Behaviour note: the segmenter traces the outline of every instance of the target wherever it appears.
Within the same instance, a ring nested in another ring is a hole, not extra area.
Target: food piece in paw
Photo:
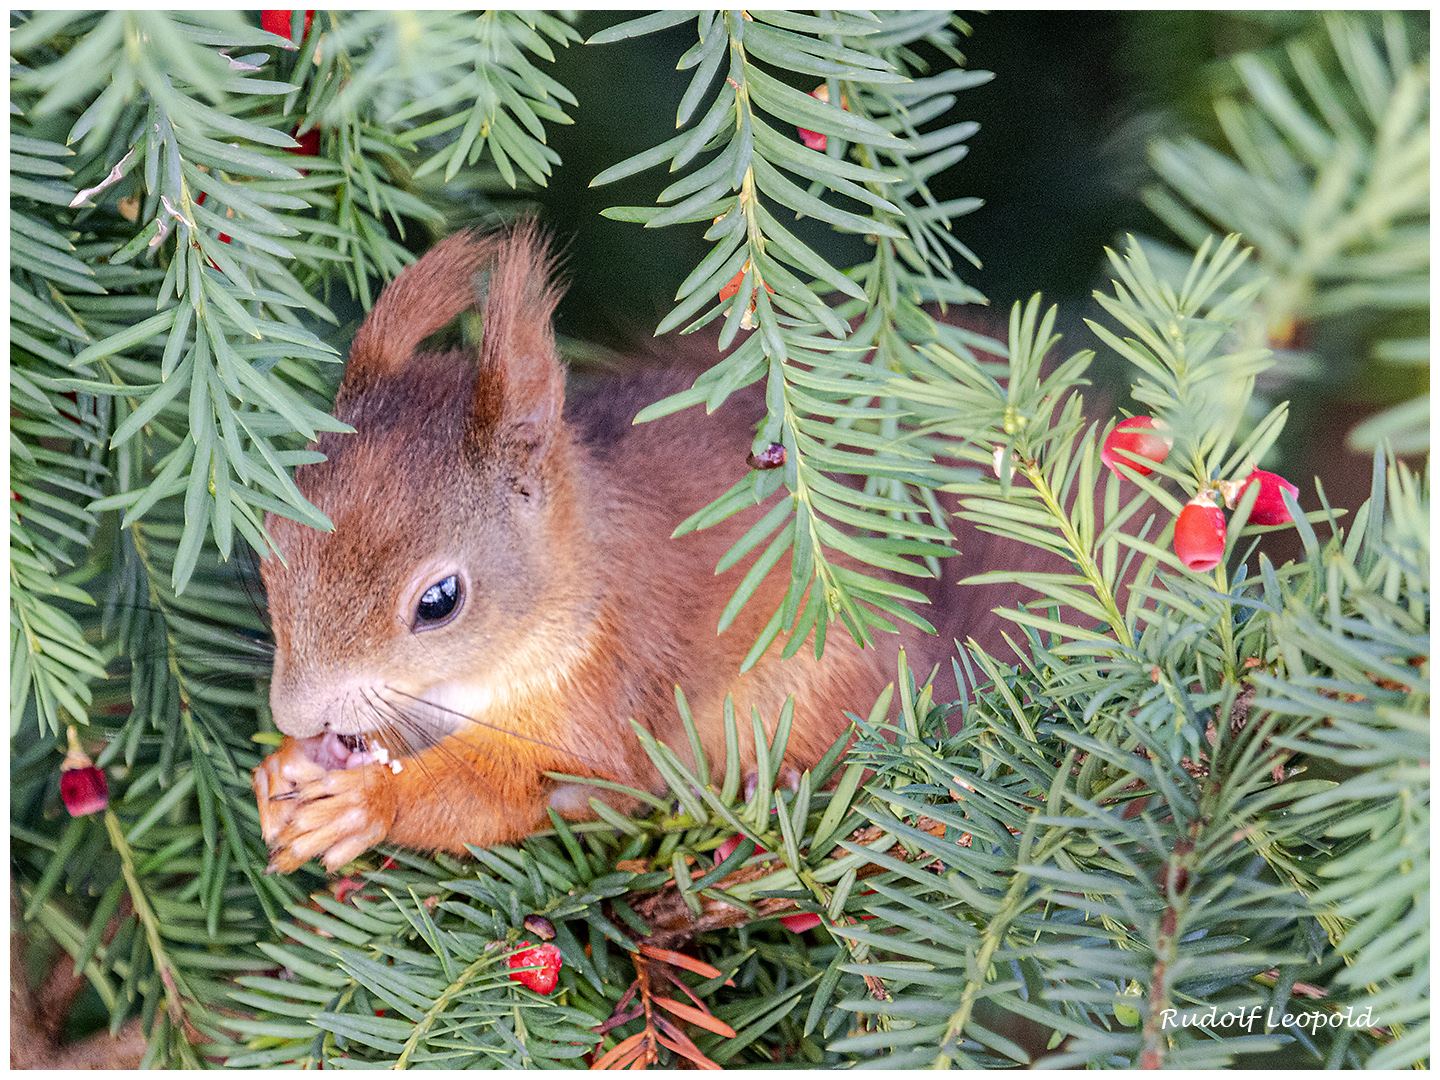
[[[360,768],[369,764],[389,765],[391,760],[388,748],[378,741],[374,733],[349,736],[339,736],[340,740],[349,752],[343,766],[346,770]]]

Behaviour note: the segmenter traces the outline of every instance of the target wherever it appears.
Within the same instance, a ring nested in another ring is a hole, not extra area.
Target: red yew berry
[[[197,205],[203,206],[207,197],[207,193],[202,191],[197,196],[195,201]],[[218,233],[218,239],[224,243],[231,243],[232,238],[228,234]],[[212,268],[219,269],[212,261],[211,264]],[[227,210],[227,216],[231,215],[232,211]]]
[[[261,10],[261,24],[264,31],[291,39],[292,10]],[[309,35],[315,13],[313,9],[305,12],[302,34],[302,39]]]
[[[1249,517],[1249,524],[1276,525],[1292,522],[1292,518],[1281,494],[1282,490],[1288,491],[1292,497],[1298,497],[1299,488],[1277,474],[1255,468],[1240,488],[1237,499],[1253,484],[1259,484],[1259,491]]]
[[[787,930],[793,933],[802,933],[820,925],[821,919],[817,913],[802,912],[781,917],[780,922]]]
[[[781,917],[780,921],[783,927],[793,933],[802,933],[821,925],[822,920],[819,914],[807,912],[799,912],[794,914]],[[859,916],[860,921],[871,920],[877,917],[872,914],[863,914]]]
[[[555,989],[562,964],[562,959],[559,949],[555,945],[547,944],[531,947],[527,940],[520,943],[521,949],[508,958],[507,963],[512,970],[511,979],[538,993],[548,995]],[[538,967],[538,970],[517,970],[513,969]]]
[[[367,883],[359,876],[348,876],[331,883],[331,891],[337,901],[343,903],[350,894],[361,892]]]
[[[298,147],[287,149],[290,153],[302,156],[318,156],[320,152],[321,132],[319,127],[313,127],[302,134],[298,134],[300,127],[298,126],[291,132],[291,136],[299,143]],[[309,170],[302,168],[296,168],[302,177],[309,175]]]
[[[320,151],[320,131],[318,127],[314,127],[302,134],[291,133],[300,145],[288,151],[298,155],[309,156],[317,156]]]
[[[1211,570],[1218,566],[1224,556],[1226,524],[1223,511],[1206,496],[1200,495],[1192,499],[1182,510],[1175,524],[1173,546],[1182,563],[1190,570],[1203,572]]]
[[[108,804],[108,785],[102,770],[92,765],[62,771],[60,781],[62,799],[71,817],[85,816],[105,809]]]
[[[741,833],[729,838],[713,851],[713,856],[717,866],[733,853],[745,837]],[[757,844],[755,854],[768,854],[767,849]]]
[[[715,864],[718,865],[724,861],[738,847],[741,837],[737,834],[724,841],[721,845],[714,850],[713,857]]]
[[[1162,426],[1151,416],[1138,416],[1123,421],[1112,430],[1102,443],[1101,462],[1123,478],[1117,466],[1125,465],[1139,475],[1149,475],[1153,470],[1138,459],[1144,459],[1157,463],[1164,461],[1174,441]]]
[[[738,292],[742,282],[746,268],[742,268],[726,285],[721,288],[718,295],[721,301],[728,299]]]
[[[735,295],[740,289],[745,273],[750,270],[750,263],[748,259],[745,264],[719,292],[719,299],[723,301]],[[766,287],[767,291],[773,294],[775,290],[767,282]]]
[[[823,153],[827,147],[827,136],[822,133],[817,133],[797,126],[797,133],[802,143],[808,148]],[[828,84],[823,83],[809,94],[821,102],[829,103]],[[842,109],[848,109],[848,102],[842,98]]]
[[[750,270],[751,262],[747,259],[744,265],[727,284],[719,290],[719,299],[723,302],[736,294],[741,286],[746,272]],[[752,286],[746,309],[743,313],[740,326],[744,329],[749,330],[754,328],[756,307],[755,292]],[[765,287],[769,293],[773,294],[776,290],[765,282]],[[727,308],[725,312],[728,316],[731,309]]]
[[[61,796],[67,810],[72,817],[85,816],[105,809],[108,804],[108,786],[103,771],[95,765],[80,745],[77,730],[73,726],[68,729],[69,748],[61,768],[60,784]]]

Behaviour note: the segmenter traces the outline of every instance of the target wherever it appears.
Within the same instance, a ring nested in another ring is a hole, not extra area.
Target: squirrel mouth
[[[340,734],[330,732],[305,742],[312,744],[308,747],[310,759],[328,770],[350,770],[373,764],[387,766],[395,775],[402,771],[403,766],[400,760],[392,758],[388,749],[374,740],[374,733]]]

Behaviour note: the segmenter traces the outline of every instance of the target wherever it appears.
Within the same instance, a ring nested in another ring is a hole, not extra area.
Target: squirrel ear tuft
[[[344,379],[337,395],[337,403],[373,383],[376,379],[404,368],[421,341],[477,302],[475,275],[493,262],[502,237],[465,230],[440,241],[414,264],[403,271],[384,290],[353,340]]]
[[[532,220],[515,225],[501,240],[485,298],[479,372],[469,426],[476,441],[505,440],[538,458],[559,426],[564,395],[564,377],[555,344],[552,318],[561,293],[552,281],[553,263],[545,236]]]

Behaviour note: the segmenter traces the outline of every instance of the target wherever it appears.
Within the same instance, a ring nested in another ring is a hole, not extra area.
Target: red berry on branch
[[[713,856],[717,866],[733,853],[745,837],[741,833],[729,838],[713,851]],[[768,854],[768,850],[757,844],[755,854]]]
[[[1240,488],[1236,501],[1253,484],[1258,484],[1259,491],[1249,517],[1249,524],[1276,525],[1290,523],[1293,519],[1281,493],[1283,489],[1293,497],[1298,497],[1299,488],[1277,474],[1255,468]]]
[[[781,917],[780,921],[783,927],[793,933],[802,933],[821,925],[821,918],[817,913],[800,912],[790,915]],[[862,921],[876,919],[874,914],[863,914],[858,917]]]
[[[348,876],[331,883],[331,891],[337,901],[343,903],[350,894],[364,889],[366,882],[359,876]]]
[[[823,153],[827,147],[827,136],[822,133],[817,133],[797,126],[797,133],[801,141],[807,148]],[[823,83],[809,94],[821,102],[829,103],[828,84]],[[848,102],[842,98],[842,108],[848,110]]]
[[[292,10],[261,10],[261,26],[264,31],[291,39]],[[302,34],[302,39],[309,35],[315,13],[313,9],[305,12]]]
[[[73,726],[68,729],[69,748],[61,768],[60,784],[61,796],[67,810],[72,817],[85,816],[105,809],[108,804],[108,786],[103,771],[94,765],[79,743],[78,733]]]
[[[290,153],[302,156],[318,156],[320,152],[321,133],[319,127],[312,127],[303,134],[297,134],[301,127],[298,125],[291,133],[292,138],[296,139],[299,144],[297,147],[287,149]],[[309,176],[309,170],[301,168],[297,170],[301,176]]]
[[[102,770],[93,766],[64,770],[59,781],[63,803],[72,817],[85,816],[105,809],[108,804],[108,786]]]
[[[793,933],[802,933],[820,925],[821,919],[818,914],[807,912],[802,912],[781,917],[780,922],[787,930]]]
[[[563,963],[559,949],[555,945],[547,944],[526,948],[531,943],[527,940],[521,942],[522,949],[508,957],[507,964],[512,970],[511,979],[540,994],[551,994],[558,982],[558,975]],[[513,970],[521,968],[535,968],[539,970]]]
[[[197,205],[203,206],[208,193],[201,191],[195,200]],[[218,233],[218,239],[224,243],[231,243],[231,238],[228,234]],[[211,267],[218,269],[212,261]],[[227,210],[227,217],[231,212]]]
[[[819,152],[824,152],[827,146],[827,135],[797,127],[797,132],[801,141],[806,147]]]
[[[723,301],[734,295],[739,290],[746,269],[742,269],[724,286],[719,291],[719,299]]]
[[[1139,459],[1157,463],[1164,461],[1174,441],[1165,429],[1153,417],[1139,416],[1121,422],[1106,437],[1102,445],[1101,462],[1123,478],[1117,466],[1123,464],[1139,475],[1149,475],[1153,470]]]
[[[736,294],[742,285],[745,274],[750,270],[751,265],[748,259],[744,265],[725,286],[719,290],[719,299],[723,302]],[[756,308],[755,291],[752,285],[745,311],[743,312],[740,325],[744,329],[749,330],[754,328]],[[765,287],[769,293],[773,294],[776,290],[765,282]],[[724,314],[729,315],[731,309],[727,308]]]
[[[741,837],[737,834],[724,841],[721,845],[714,850],[713,856],[716,866],[721,863],[732,854],[739,844]]]
[[[318,127],[313,127],[303,134],[296,134],[292,131],[292,137],[296,139],[300,145],[288,151],[299,155],[310,156],[317,156],[320,151],[320,131]]]
[[[736,294],[740,289],[745,273],[750,270],[750,263],[748,259],[745,264],[726,285],[721,288],[718,295],[721,301],[728,299]],[[773,294],[775,290],[767,282],[766,287],[767,291]]]
[[[1223,511],[1206,496],[1196,496],[1182,510],[1176,521],[1172,546],[1182,562],[1189,570],[1204,572],[1217,567],[1224,556],[1226,524]]]

